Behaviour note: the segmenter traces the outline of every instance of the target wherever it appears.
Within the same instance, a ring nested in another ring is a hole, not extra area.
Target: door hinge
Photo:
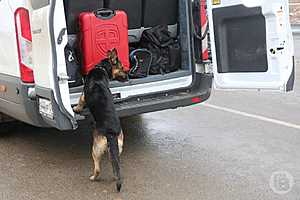
[[[213,73],[212,63],[210,62],[204,62],[201,64],[195,64],[197,74],[198,73],[207,73],[205,74],[210,73],[208,74],[212,73]]]

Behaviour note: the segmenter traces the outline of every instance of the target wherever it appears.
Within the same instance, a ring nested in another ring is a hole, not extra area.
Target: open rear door
[[[208,0],[208,7],[210,23],[210,29],[215,85],[216,89],[263,89],[270,90],[289,91],[293,89],[294,81],[294,72],[293,41],[291,27],[289,21],[289,9],[287,0]]]
[[[32,30],[33,57],[34,73],[36,87],[36,91],[39,102],[40,112],[47,123],[52,126],[62,130],[67,130],[76,128],[77,126],[71,106],[70,101],[68,82],[68,78],[66,68],[66,64],[64,54],[64,49],[67,43],[67,37],[65,17],[64,12],[63,1],[59,0],[31,0],[32,8],[31,16]]]

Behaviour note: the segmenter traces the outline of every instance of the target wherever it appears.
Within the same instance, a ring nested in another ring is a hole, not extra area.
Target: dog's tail
[[[120,192],[122,186],[122,182],[120,170],[120,159],[119,152],[118,139],[116,135],[111,135],[107,136],[107,138],[109,147],[109,151],[111,159],[113,171],[114,175],[117,177],[117,181],[116,186],[118,192]]]

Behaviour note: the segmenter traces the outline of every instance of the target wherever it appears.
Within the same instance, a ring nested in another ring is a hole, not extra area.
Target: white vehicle
[[[132,13],[138,12],[142,15],[140,26],[129,30],[130,35],[135,34],[137,41],[141,32],[149,27],[163,23],[168,23],[171,32],[180,39],[182,60],[182,65],[179,71],[164,75],[155,75],[125,83],[111,82],[111,89],[116,98],[116,106],[120,116],[126,116],[191,105],[205,101],[210,97],[213,76],[215,87],[219,89],[244,89],[289,91],[293,89],[294,81],[294,62],[293,41],[289,18],[288,0],[208,0],[207,4],[212,62],[212,70],[204,64],[198,61],[201,56],[195,48],[202,42],[196,35],[196,28],[200,25],[200,21],[193,19],[193,12],[201,12],[197,9],[201,0],[160,0],[157,5],[158,0],[139,0],[143,6],[140,10],[134,5],[133,0],[122,1]],[[82,90],[82,86],[73,88],[69,87],[64,50],[70,38],[79,34],[69,20],[75,20],[79,10],[97,9],[97,7],[87,8],[90,2],[98,1],[104,6],[117,1],[107,0],[0,0],[0,112],[19,120],[40,127],[54,127],[61,130],[77,129],[77,122],[84,117],[74,114],[72,106],[76,105]],[[144,19],[155,20],[154,24],[146,26]],[[175,15],[170,16],[171,8],[176,8]],[[155,10],[149,4],[159,6]],[[129,16],[129,25],[133,19]]]

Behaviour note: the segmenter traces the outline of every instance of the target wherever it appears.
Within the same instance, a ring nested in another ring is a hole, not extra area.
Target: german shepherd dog
[[[95,121],[95,128],[93,132],[93,140],[92,155],[94,163],[94,170],[90,180],[95,181],[100,174],[100,163],[103,155],[107,150],[112,164],[113,172],[117,180],[116,187],[118,192],[120,192],[122,186],[122,182],[120,170],[120,155],[123,149],[123,140],[124,138],[119,118],[116,112],[113,101],[113,97],[109,87],[109,81],[114,78],[121,81],[127,80],[127,74],[123,72],[123,70],[115,67],[115,69],[110,56],[116,55],[116,51],[108,51],[108,57],[110,58],[104,60],[93,68],[85,78],[84,91],[80,98],[79,104],[74,109],[75,112],[80,112],[84,108],[85,104],[89,109]]]

